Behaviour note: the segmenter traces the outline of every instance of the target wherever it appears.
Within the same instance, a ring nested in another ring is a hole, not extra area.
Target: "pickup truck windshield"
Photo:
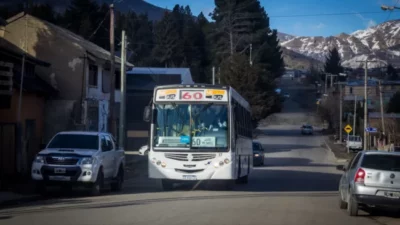
[[[99,142],[98,137],[97,135],[93,135],[71,134],[59,134],[54,137],[50,143],[49,142],[48,148],[60,148],[81,149],[98,149],[99,147]]]

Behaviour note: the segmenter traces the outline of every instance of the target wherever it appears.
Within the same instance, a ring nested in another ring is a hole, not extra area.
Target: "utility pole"
[[[218,73],[217,71],[218,80],[218,84],[221,84],[221,80],[220,67],[218,67]]]
[[[380,100],[380,106],[381,114],[382,132],[384,136],[385,134],[385,130],[384,115],[383,100],[382,93],[382,89],[381,80],[379,80],[379,84]]]
[[[109,116],[110,114],[109,121],[110,121],[109,126],[109,131],[112,135],[116,136],[116,125],[114,108],[115,102],[115,53],[114,32],[114,6],[112,3],[110,6],[110,62],[111,66],[110,71],[110,90],[109,111]]]
[[[326,95],[327,91],[327,78],[328,74],[326,72],[325,75],[325,83],[324,81],[325,85],[325,92],[324,92]]]
[[[23,152],[23,137],[22,126],[21,113],[22,109],[23,93],[23,85],[24,81],[25,69],[26,53],[28,52],[27,39],[28,20],[28,16],[25,11],[25,32],[24,37],[24,52],[22,58],[21,74],[20,79],[20,84],[18,100],[17,119],[17,135],[18,133],[17,140],[18,147],[17,150],[17,171],[22,173],[25,166],[25,158]]]
[[[252,58],[252,44],[250,44],[250,50],[249,61],[251,67],[253,65]]]
[[[340,105],[340,110],[339,121],[340,119],[339,123],[339,127],[340,131],[339,133],[340,137],[340,142],[342,142],[343,126],[342,128],[343,124],[342,125],[343,117],[343,107],[342,90],[342,85],[339,83],[338,82],[340,93],[339,95],[340,99],[339,103]]]
[[[354,107],[353,122],[353,136],[356,135],[356,121],[357,115],[356,117],[357,113],[357,96],[355,95],[354,103]]]
[[[121,95],[120,110],[119,131],[119,147],[126,149],[125,148],[125,116],[126,96],[126,45],[127,47],[126,41],[126,37],[125,30],[123,30],[122,33],[121,54]]]
[[[215,85],[215,66],[213,66],[212,69],[212,84]]]
[[[367,136],[368,134],[366,130],[368,125],[368,90],[368,63],[371,62],[377,62],[375,61],[363,60],[365,61],[356,61],[359,62],[365,63],[365,67],[364,88],[364,150],[367,150],[368,147],[367,142]]]

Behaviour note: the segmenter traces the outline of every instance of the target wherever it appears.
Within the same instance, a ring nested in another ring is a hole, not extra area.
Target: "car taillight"
[[[356,173],[355,176],[354,181],[357,183],[364,183],[365,175],[366,175],[364,170],[363,169],[359,168]]]

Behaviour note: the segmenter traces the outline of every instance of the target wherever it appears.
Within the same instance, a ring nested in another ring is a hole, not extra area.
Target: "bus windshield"
[[[205,104],[157,104],[155,108],[157,117],[154,123],[155,127],[154,140],[153,144],[155,148],[181,148],[213,150],[226,150],[228,146],[228,122],[227,105],[223,104],[215,104],[211,103]]]

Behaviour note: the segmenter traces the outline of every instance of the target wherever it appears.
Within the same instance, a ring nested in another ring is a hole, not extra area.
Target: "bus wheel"
[[[247,184],[248,182],[248,175],[238,178],[238,183],[243,184]]]
[[[169,180],[163,179],[162,182],[162,187],[164,191],[168,191],[173,189],[173,182]]]
[[[224,188],[227,190],[232,190],[234,187],[234,182],[235,184],[234,180],[227,180],[225,181],[224,182]]]

